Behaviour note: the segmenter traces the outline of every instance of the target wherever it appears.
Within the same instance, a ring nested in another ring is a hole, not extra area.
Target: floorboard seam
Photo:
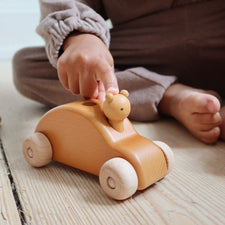
[[[20,218],[21,224],[23,225],[27,225],[26,219],[24,214],[23,211],[22,205],[20,200],[18,192],[15,184],[11,170],[9,165],[8,160],[6,156],[2,141],[0,138],[0,147],[4,162],[6,167],[8,179],[9,179],[11,188],[12,190],[13,195],[17,208]]]

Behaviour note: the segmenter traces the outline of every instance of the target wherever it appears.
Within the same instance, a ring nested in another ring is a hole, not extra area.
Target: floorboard
[[[10,62],[0,62],[0,113],[2,120],[0,137],[4,145],[4,149],[12,175],[27,224],[41,225],[82,224],[145,224],[195,225],[199,224],[210,225],[220,225],[225,224],[225,143],[220,141],[215,145],[206,145],[200,142],[190,135],[185,129],[172,119],[165,119],[152,123],[133,123],[138,132],[142,135],[152,140],[160,140],[165,142],[173,149],[175,156],[175,169],[164,179],[145,190],[137,192],[132,198],[124,201],[115,201],[108,198],[101,189],[97,177],[53,161],[46,167],[36,169],[27,164],[22,155],[22,143],[26,136],[32,134],[38,121],[48,109],[41,105],[25,98],[17,93],[13,85],[11,66]],[[0,224],[20,224],[19,215],[7,176],[4,161],[0,155],[0,190],[1,206]],[[5,222],[5,218],[9,221],[15,220],[15,223]]]

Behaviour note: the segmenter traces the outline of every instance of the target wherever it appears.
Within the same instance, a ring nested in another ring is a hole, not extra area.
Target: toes
[[[210,114],[203,114],[197,113],[193,115],[191,122],[192,125],[189,128],[190,132],[201,141],[207,144],[211,144],[215,143],[218,139],[220,135],[220,131],[221,131],[219,127],[220,126],[222,122],[222,117],[221,119],[220,113]]]
[[[222,123],[222,119],[220,113],[218,112],[214,114],[208,113],[204,114],[200,113],[194,113],[192,114],[193,118],[193,123],[198,125],[203,127],[199,129],[202,130],[208,130],[213,127],[220,125]],[[203,128],[206,127],[205,129]]]
[[[200,140],[205,143],[207,144],[211,144],[216,143],[216,142],[218,139],[220,135],[220,128],[218,127],[214,127],[213,129],[206,131],[201,131],[197,133],[196,134],[195,136]]]
[[[211,98],[207,99],[207,109],[208,109],[210,113],[215,113],[219,111],[220,109],[220,101],[216,98],[214,96],[210,96],[210,97]]]
[[[211,95],[207,94],[203,94],[197,93],[199,94],[195,96],[194,95],[192,100],[193,102],[193,108],[192,108],[195,112],[200,113],[217,113],[220,109],[220,104],[219,100],[215,97]]]

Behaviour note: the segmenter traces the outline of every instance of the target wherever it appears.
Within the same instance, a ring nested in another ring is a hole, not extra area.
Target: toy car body
[[[107,195],[112,198],[120,200],[128,198],[138,190],[144,189],[161,179],[169,172],[173,163],[173,154],[169,147],[163,142],[153,142],[137,133],[130,121],[126,117],[123,121],[124,130],[120,133],[111,126],[102,109],[103,103],[98,100],[86,100],[75,102],[59,106],[49,111],[42,117],[37,126],[34,134],[29,137],[24,141],[23,148],[24,157],[32,166],[39,167],[48,164],[52,159],[62,163],[90,173],[99,176],[101,186]]]

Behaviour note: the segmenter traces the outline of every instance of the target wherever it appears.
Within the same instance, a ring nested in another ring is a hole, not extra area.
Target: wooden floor
[[[22,155],[22,143],[26,136],[31,134],[40,118],[48,109],[43,106],[27,99],[18,94],[13,85],[10,62],[0,62],[0,114],[2,118],[0,129],[1,148],[0,155],[0,224],[7,225],[30,224],[37,225],[98,224],[107,225],[114,224],[118,225],[135,224],[150,224],[159,225],[163,224],[180,225],[225,225],[225,143],[221,142],[211,146],[201,143],[194,138],[182,127],[171,119],[166,119],[153,123],[134,123],[135,127],[140,134],[152,140],[160,140],[165,142],[173,149],[175,156],[175,168],[167,177],[144,191],[139,191],[130,199],[123,201],[115,201],[108,198],[101,189],[97,177],[55,162],[50,163],[47,167],[36,169],[27,164]]]

